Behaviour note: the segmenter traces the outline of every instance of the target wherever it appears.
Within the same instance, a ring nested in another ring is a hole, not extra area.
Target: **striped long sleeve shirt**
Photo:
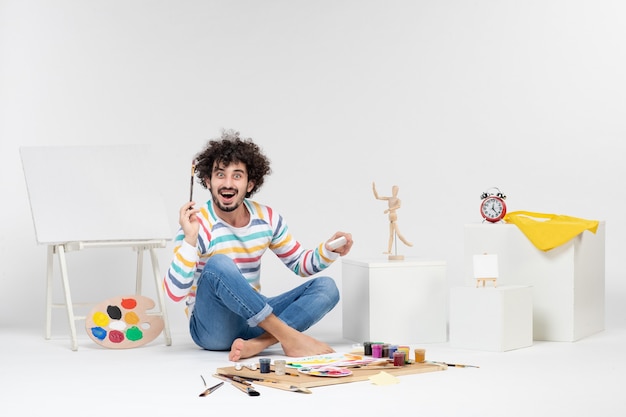
[[[189,317],[194,307],[197,281],[208,258],[216,254],[223,254],[229,256],[239,268],[242,274],[253,288],[260,292],[261,286],[260,274],[262,257],[268,248],[276,254],[283,263],[297,275],[304,277],[312,276],[331,265],[340,256],[326,249],[323,242],[314,249],[304,249],[298,241],[293,238],[284,219],[270,207],[247,199],[243,201],[250,214],[250,221],[247,226],[240,228],[233,227],[224,222],[215,213],[210,200],[202,206],[198,215],[200,225],[197,246],[193,247],[184,241],[184,234],[181,228],[176,236],[173,259],[164,278],[164,286],[166,293],[170,299],[177,302],[185,300],[187,308],[186,312]]]

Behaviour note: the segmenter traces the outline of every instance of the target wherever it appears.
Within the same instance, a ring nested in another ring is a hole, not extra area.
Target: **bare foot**
[[[229,355],[229,360],[235,362],[239,361],[241,359],[249,358],[258,354],[268,347],[276,343],[278,341],[270,335],[266,333],[256,338],[247,340],[239,338],[232,343]]]
[[[236,361],[254,356],[258,354],[268,347],[279,342],[286,356],[295,357],[300,357],[317,355],[336,352],[329,345],[302,333],[288,326],[274,314],[271,314],[259,324],[266,332],[255,338],[246,340],[239,338],[235,340],[231,346],[231,350],[229,354],[229,360]]]
[[[298,333],[293,337],[291,337],[286,340],[280,342],[286,356],[293,357],[301,357],[332,353],[336,352],[329,345],[302,333]]]

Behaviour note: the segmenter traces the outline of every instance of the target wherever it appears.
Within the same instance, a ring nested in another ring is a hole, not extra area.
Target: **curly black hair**
[[[241,138],[239,131],[229,130],[223,130],[220,138],[210,140],[204,150],[203,150],[196,155],[196,176],[200,184],[206,189],[208,188],[204,180],[206,178],[211,178],[213,168],[215,163],[227,165],[239,162],[243,163],[246,167],[248,175],[248,180],[254,182],[254,187],[246,194],[246,198],[248,198],[257,192],[263,184],[265,176],[271,174],[270,161],[263,153],[258,145],[253,142],[251,138]]]

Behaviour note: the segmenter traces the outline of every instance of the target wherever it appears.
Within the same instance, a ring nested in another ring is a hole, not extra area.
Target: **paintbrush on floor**
[[[296,385],[286,383],[267,381],[261,380],[263,381],[255,381],[255,384],[279,389],[299,393],[310,394],[313,392],[309,389],[304,387],[300,387]]]
[[[215,377],[229,382],[236,388],[249,395],[250,396],[260,396],[260,393],[254,389],[254,388],[250,383],[246,381],[242,382],[236,381],[233,379],[223,375],[219,374],[214,374]]]
[[[198,396],[203,397],[207,396],[219,388],[224,384],[224,381],[221,382],[211,387],[207,387],[206,382],[203,376],[201,375],[200,375],[206,389],[201,393]]]
[[[302,393],[310,394],[313,392],[307,388],[298,386],[296,385],[278,381],[277,379],[271,378],[263,378],[243,376],[227,374],[217,374],[220,376],[229,380],[246,384],[249,384],[251,380],[256,384],[288,391]]]

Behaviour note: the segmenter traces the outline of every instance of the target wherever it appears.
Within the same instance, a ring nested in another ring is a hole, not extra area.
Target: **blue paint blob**
[[[105,339],[107,334],[106,330],[101,327],[92,327],[91,330],[93,336],[100,340],[104,340]]]

